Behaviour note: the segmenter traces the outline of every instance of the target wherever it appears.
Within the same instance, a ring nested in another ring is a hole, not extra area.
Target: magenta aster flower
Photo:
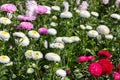
[[[88,58],[87,56],[88,60],[93,60],[94,58],[94,56],[88,56]]]
[[[31,21],[36,19],[36,17],[34,16],[29,16],[31,17],[24,15],[18,15],[17,19],[18,18],[20,20],[27,21]]]
[[[38,5],[34,12],[37,14],[43,14],[47,12],[47,8],[43,6],[39,5]]]
[[[80,62],[84,62],[88,61],[88,60],[87,56],[81,56],[77,58],[77,61]]]
[[[14,4],[3,4],[0,8],[0,10],[8,12],[12,12],[11,13],[15,11],[16,11],[17,8],[16,7]]]
[[[47,30],[49,29],[46,28],[39,28],[38,31],[39,33],[43,35],[43,34],[47,34]]]
[[[33,24],[29,22],[21,22],[16,28],[16,29],[20,29],[31,30],[33,28]]]
[[[114,80],[120,80],[120,74],[118,72],[114,72],[113,75]]]
[[[102,73],[102,67],[99,63],[95,62],[91,63],[88,67],[88,72],[93,76],[97,77],[101,75]]]

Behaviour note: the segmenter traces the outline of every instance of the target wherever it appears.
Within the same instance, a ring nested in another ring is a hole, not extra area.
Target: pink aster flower
[[[39,33],[43,35],[43,34],[47,34],[47,30],[49,29],[46,28],[39,28],[38,31]]]
[[[20,29],[31,30],[33,28],[33,24],[29,22],[21,22],[16,28],[16,29]]]
[[[120,74],[118,72],[114,72],[113,75],[114,80],[120,80]]]
[[[93,76],[97,77],[101,75],[102,73],[102,67],[99,63],[95,62],[91,63],[88,67],[88,72]]]
[[[87,56],[88,60],[93,60],[94,58],[94,56],[88,56],[88,58]]]
[[[39,5],[39,7],[38,5],[34,12],[37,14],[45,14],[47,12],[47,8],[43,6]]]
[[[78,8],[78,10],[87,10],[87,9],[89,5],[87,2],[88,1],[83,1],[82,3]]]
[[[115,4],[118,8],[120,5],[120,0],[116,0],[115,3]]]
[[[102,0],[102,3],[106,5],[107,4],[109,3],[109,0]]]
[[[18,15],[18,17],[16,17],[20,20],[27,21],[31,21],[36,19],[36,17],[35,16],[31,16],[29,17],[25,15]]]
[[[81,56],[77,58],[77,61],[80,62],[84,62],[88,61],[88,60],[87,56]]]
[[[0,10],[12,13],[12,12],[16,11],[17,8],[16,7],[14,4],[3,4],[0,8]]]

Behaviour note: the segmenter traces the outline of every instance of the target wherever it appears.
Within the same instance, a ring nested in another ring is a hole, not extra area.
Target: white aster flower
[[[62,69],[58,69],[56,72],[56,75],[61,77],[65,77],[66,75],[66,71]]]
[[[80,16],[84,18],[89,18],[90,16],[90,15],[89,11],[83,10],[80,11]]]
[[[115,13],[114,13],[110,15],[112,18],[120,20],[120,15]]]
[[[72,43],[74,41],[69,37],[63,37],[63,42],[68,43]]]
[[[104,36],[106,37],[104,38],[109,39],[113,39],[113,35],[109,34]]]
[[[92,26],[88,25],[86,25],[85,29],[91,30],[92,28]]]
[[[63,37],[56,37],[54,41],[52,42],[59,43],[65,43],[63,41]]]
[[[85,26],[84,25],[80,25],[80,28],[83,30],[85,30]]]
[[[86,34],[90,37],[97,37],[98,36],[98,32],[95,30],[91,30]]]
[[[32,57],[35,61],[36,60],[43,58],[43,54],[39,51],[34,51],[32,55]]]
[[[9,40],[10,36],[10,34],[8,32],[4,31],[0,31],[0,40],[7,41]]]
[[[24,46],[28,46],[30,42],[28,38],[27,37],[23,37],[19,39],[20,40],[15,39],[15,43],[16,43],[24,47]]]
[[[22,32],[15,32],[14,31],[13,36],[20,37],[26,37],[26,35]]]
[[[44,42],[44,46],[47,50],[48,46],[48,41],[46,39]]]
[[[32,68],[28,68],[27,71],[28,74],[30,74],[34,72],[34,69]]]
[[[11,20],[5,17],[1,17],[0,19],[0,23],[4,24],[5,25],[12,23],[11,22]]]
[[[53,22],[51,22],[50,25],[54,27],[58,25],[57,23]]]
[[[37,39],[41,36],[40,35],[37,31],[33,30],[30,30],[28,33],[29,37],[31,37]]]
[[[93,16],[98,17],[99,15],[99,13],[95,12],[91,12],[91,13]]]
[[[60,7],[58,6],[52,6],[51,9],[56,11],[60,11]]]
[[[4,65],[6,66],[12,66],[13,64],[13,62],[9,62]]]
[[[77,36],[74,36],[70,37],[73,42],[80,41],[80,38]]]
[[[28,50],[24,53],[25,55],[25,57],[30,59],[31,57],[32,59],[33,50]]]
[[[47,8],[47,10],[46,14],[51,14],[51,7],[47,6],[43,6],[46,8]]]
[[[10,58],[8,57],[9,56],[4,55],[0,56],[0,63],[9,63],[10,62]]]
[[[64,48],[64,44],[60,43],[54,43],[54,48],[64,49],[62,48]]]
[[[49,61],[60,62],[61,60],[60,56],[57,54],[50,52],[52,53],[47,53],[45,56],[45,58]]]
[[[48,34],[52,35],[56,35],[57,33],[56,29],[52,28],[49,28],[47,32]]]
[[[60,15],[61,18],[71,18],[73,16],[71,12],[62,12]]]
[[[110,30],[109,29],[106,25],[100,25],[97,27],[97,31],[101,34],[105,34],[103,35],[109,34]]]

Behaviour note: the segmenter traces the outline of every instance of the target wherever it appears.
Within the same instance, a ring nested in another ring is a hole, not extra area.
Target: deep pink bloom
[[[84,62],[88,61],[88,60],[87,56],[81,56],[77,58],[77,61],[80,62]]]
[[[43,6],[40,5],[38,6],[37,7],[34,11],[36,14],[43,14],[47,12],[47,8]]]
[[[109,58],[111,57],[110,53],[108,51],[104,50],[99,50],[97,53],[98,57]]]
[[[16,28],[16,29],[20,29],[31,30],[33,28],[33,24],[29,22],[21,22]]]
[[[120,80],[120,74],[118,72],[114,72],[113,75],[114,80]]]
[[[118,65],[118,71],[120,74],[120,62]]]
[[[47,30],[49,29],[46,28],[39,28],[38,31],[39,33],[43,35],[43,34],[47,34]]]
[[[120,0],[116,0],[115,3],[115,4],[118,8],[120,5]]]
[[[71,73],[71,71],[70,70],[66,70],[66,73],[67,75]]]
[[[93,76],[97,77],[101,75],[102,71],[102,67],[99,63],[95,62],[94,62],[90,64],[89,64],[88,68],[88,72]]]
[[[93,60],[94,58],[94,56],[88,56],[88,58],[87,56],[88,60]]]
[[[3,4],[0,8],[0,10],[8,12],[12,12],[11,13],[15,11],[16,11],[17,8],[16,7],[14,4]]]
[[[102,0],[102,3],[106,5],[107,4],[109,3],[109,0]]]
[[[107,59],[101,59],[97,62],[102,66],[102,75],[106,75],[111,73],[113,68],[113,66],[111,62]]]
[[[25,15],[18,15],[18,17],[16,17],[20,20],[27,21],[31,21],[36,19],[36,17],[35,16],[31,16],[29,17]]]

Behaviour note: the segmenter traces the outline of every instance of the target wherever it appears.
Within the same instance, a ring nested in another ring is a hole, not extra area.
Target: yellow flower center
[[[61,46],[63,44],[59,43],[58,42],[57,46]]]
[[[37,32],[36,31],[32,31],[32,34],[37,34]]]
[[[39,56],[39,52],[35,52],[35,56],[38,57]]]
[[[4,56],[1,56],[2,61],[3,60],[6,60],[7,58],[7,57],[3,55]]]
[[[32,51],[28,51],[28,53],[26,54],[31,55],[32,53]]]
[[[3,22],[9,21],[8,20],[8,18],[2,18]]]
[[[4,35],[9,34],[7,32],[3,31],[2,34]]]

